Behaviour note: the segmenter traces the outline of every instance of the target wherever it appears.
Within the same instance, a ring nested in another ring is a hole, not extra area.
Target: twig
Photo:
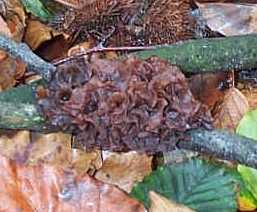
[[[148,50],[152,50],[156,48],[157,46],[140,47],[140,46],[138,47],[95,47],[91,49],[86,50],[77,54],[67,57],[63,59],[61,59],[53,63],[56,66],[72,60],[74,60],[80,57],[94,53],[102,52],[115,51],[133,51]]]
[[[52,72],[55,70],[55,66],[45,61],[32,52],[32,50],[24,43],[17,43],[14,41],[0,34],[0,49],[1,49],[7,52],[11,57],[16,58],[21,60],[28,65],[29,70],[30,69],[34,72],[42,76],[43,78],[47,80],[47,81],[51,79]]]
[[[198,129],[199,130],[193,130],[188,132],[188,136],[192,139],[185,141],[179,142],[178,147],[184,149],[191,150],[210,155],[222,159],[231,161],[235,161],[241,164],[243,164],[257,169],[257,142],[254,140],[228,132],[224,131],[214,130],[210,131]]]

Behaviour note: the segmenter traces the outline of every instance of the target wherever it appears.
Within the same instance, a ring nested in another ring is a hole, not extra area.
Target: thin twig
[[[91,49],[89,49],[79,53],[54,62],[52,63],[56,66],[65,63],[69,61],[74,60],[80,57],[94,53],[102,52],[113,51],[133,51],[148,50],[152,50],[156,48],[158,46],[150,46],[146,47],[95,47]]]

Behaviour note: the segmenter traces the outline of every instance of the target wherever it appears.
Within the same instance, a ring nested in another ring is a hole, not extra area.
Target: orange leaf
[[[24,211],[28,212],[37,211],[74,212],[81,211],[116,212],[114,211],[131,212],[144,211],[144,207],[137,201],[127,196],[124,192],[113,186],[105,184],[94,179],[85,174],[76,176],[72,169],[63,170],[52,166],[44,165],[30,167],[28,166],[18,165],[4,157],[0,155],[0,169],[5,171],[0,172],[0,211]]]
[[[209,106],[210,108],[214,106],[217,102],[221,101],[224,97],[225,93],[224,91],[230,86],[231,77],[231,73],[217,72],[219,73],[210,73],[193,75],[189,80],[189,85],[192,92],[195,98],[199,100],[203,103]]]

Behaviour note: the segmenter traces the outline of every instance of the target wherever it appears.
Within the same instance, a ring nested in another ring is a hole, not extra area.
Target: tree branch
[[[212,38],[196,40],[192,40],[178,43],[173,45],[165,46],[158,47],[153,50],[140,51],[134,54],[142,59],[148,58],[154,55],[169,61],[171,63],[177,65],[181,68],[183,72],[195,72],[202,73],[206,72],[223,71],[228,71],[232,69],[238,70],[243,69],[249,69],[257,67],[257,35],[245,35],[241,36],[236,36],[221,38]]]
[[[17,43],[14,41],[0,34],[0,49],[1,49],[7,52],[11,57],[19,59],[28,65],[28,68],[40,75],[45,79],[48,81],[50,80],[52,73],[55,69],[55,66],[45,61],[32,52],[30,48],[24,43]]]
[[[179,142],[178,146],[183,149],[191,150],[210,155],[214,156],[218,158],[231,161],[235,161],[241,164],[243,164],[257,169],[257,141],[225,131],[215,130],[210,131],[200,129],[196,130],[192,130],[186,134],[190,137],[190,140],[183,141]]]

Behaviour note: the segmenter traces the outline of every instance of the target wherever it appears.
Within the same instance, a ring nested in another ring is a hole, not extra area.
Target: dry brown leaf
[[[22,154],[23,156],[26,151],[27,147],[30,143],[30,135],[29,131],[17,131],[19,132],[11,131],[6,131],[2,133],[1,132],[0,140],[0,144],[1,154],[9,158],[16,160],[20,159],[21,161],[21,156]]]
[[[38,48],[42,43],[48,40],[50,40],[54,37],[58,35],[60,35],[61,34],[55,31],[51,28],[40,22],[36,20],[29,20],[27,24],[26,32],[25,34],[24,41],[34,50]]]
[[[85,152],[80,150],[71,149],[71,135],[62,133],[40,134],[32,134],[27,131],[20,131],[16,133],[4,134],[0,137],[0,141],[1,153],[2,154],[11,159],[18,161],[23,164],[28,164],[33,165],[41,163],[54,165],[54,166],[66,168],[72,168],[78,173],[85,173],[89,171],[93,172],[101,167],[102,163],[101,155],[100,151]]]
[[[195,98],[199,100],[203,103],[207,105],[211,108],[218,102],[223,100],[222,99],[224,98],[225,92],[231,85],[230,84],[232,79],[230,78],[232,77],[231,73],[220,72],[218,73],[210,73],[193,75],[189,80],[189,85],[192,92]]]
[[[8,37],[11,37],[11,33],[9,28],[8,27],[8,26],[0,14],[0,33],[3,34]]]
[[[224,35],[228,36],[248,34],[255,33],[257,32],[257,4],[247,4],[225,3],[197,3],[203,19],[204,19],[211,30],[216,31]]]
[[[129,152],[127,153],[109,153],[106,159],[104,159],[103,165],[96,173],[95,177],[103,182],[113,184],[128,192],[130,192],[135,183],[141,181],[147,175],[151,172],[152,157],[145,154],[141,154],[136,152]]]
[[[9,28],[8,27],[6,23],[3,19],[1,15],[0,16],[0,34],[3,34],[8,37],[11,37],[11,33]],[[0,50],[0,61],[2,61],[5,57],[6,59],[7,54],[3,51]]]
[[[252,110],[257,108],[257,88],[253,88],[249,87],[251,88],[245,88],[241,90],[240,90],[244,96],[245,96],[247,100],[249,105],[249,109]]]
[[[34,135],[33,143],[31,144],[27,150],[27,158],[28,156],[27,162],[30,164],[36,164],[40,162],[48,163],[61,166],[66,167],[70,164],[71,158],[71,135],[62,133],[51,133],[49,134],[42,134]]]
[[[54,30],[48,26],[44,24],[39,21],[30,19],[30,20],[26,21],[28,22],[25,35],[24,40],[34,51],[35,49],[35,53],[44,59],[48,61],[52,61],[54,59],[66,56],[68,50],[70,46],[69,40],[67,35],[58,32]]]
[[[5,17],[4,17],[7,23],[12,35],[12,38],[17,41],[21,41],[21,40],[23,37],[24,30],[26,25],[26,16],[22,5],[20,1],[18,0],[8,0],[6,5],[7,6],[6,11],[7,11]]]
[[[102,160],[101,153],[99,150],[95,150],[90,152],[85,152],[79,149],[72,149],[72,157],[71,159],[72,163],[71,167],[77,171],[77,173],[86,173],[84,172],[94,173],[94,172],[102,167]]]
[[[138,201],[131,198],[116,187],[102,183],[86,175],[77,175],[71,170],[63,169],[48,165],[29,166],[19,165],[0,155],[0,170],[2,170],[0,176],[0,211],[24,211],[28,212],[41,211],[70,212],[84,211],[97,212],[143,212],[144,208]]]
[[[195,211],[191,209],[186,206],[173,202],[175,201],[169,200],[161,195],[156,193],[152,191],[149,192],[150,203],[150,207],[149,212],[191,212]]]
[[[16,84],[16,80],[25,73],[26,67],[23,63],[18,60],[14,60],[14,59],[10,57],[6,57],[4,60],[0,61],[0,68],[1,72],[0,77],[0,86],[1,90],[4,90],[14,86]]]
[[[29,20],[27,25],[26,32],[24,37],[24,41],[29,45],[32,50],[34,50],[43,42],[51,39],[52,38],[52,34],[51,34],[53,30],[42,23],[36,20]]]
[[[61,34],[54,37],[50,40],[48,40],[42,43],[41,44],[35,51],[36,54],[42,58],[47,61],[52,61],[60,59],[67,57],[67,53],[71,45],[71,41],[64,36],[66,35]]]
[[[217,128],[226,129],[231,131],[235,130],[239,122],[247,111],[249,110],[249,106],[247,100],[244,96],[239,90],[235,88],[230,88],[232,89],[228,90],[221,105],[219,105],[219,106],[215,112],[214,119],[214,126]]]
[[[16,0],[6,1],[6,6],[7,6],[5,15],[4,17],[0,16],[0,33],[5,35],[17,41],[21,41],[22,38],[25,25],[25,14],[23,10],[23,8],[20,2]],[[2,51],[0,51],[0,68],[1,72],[0,77],[0,89],[1,91],[9,88],[14,86],[16,84],[16,80],[21,77],[24,73],[26,69],[26,67],[21,61],[8,57],[8,55]]]

